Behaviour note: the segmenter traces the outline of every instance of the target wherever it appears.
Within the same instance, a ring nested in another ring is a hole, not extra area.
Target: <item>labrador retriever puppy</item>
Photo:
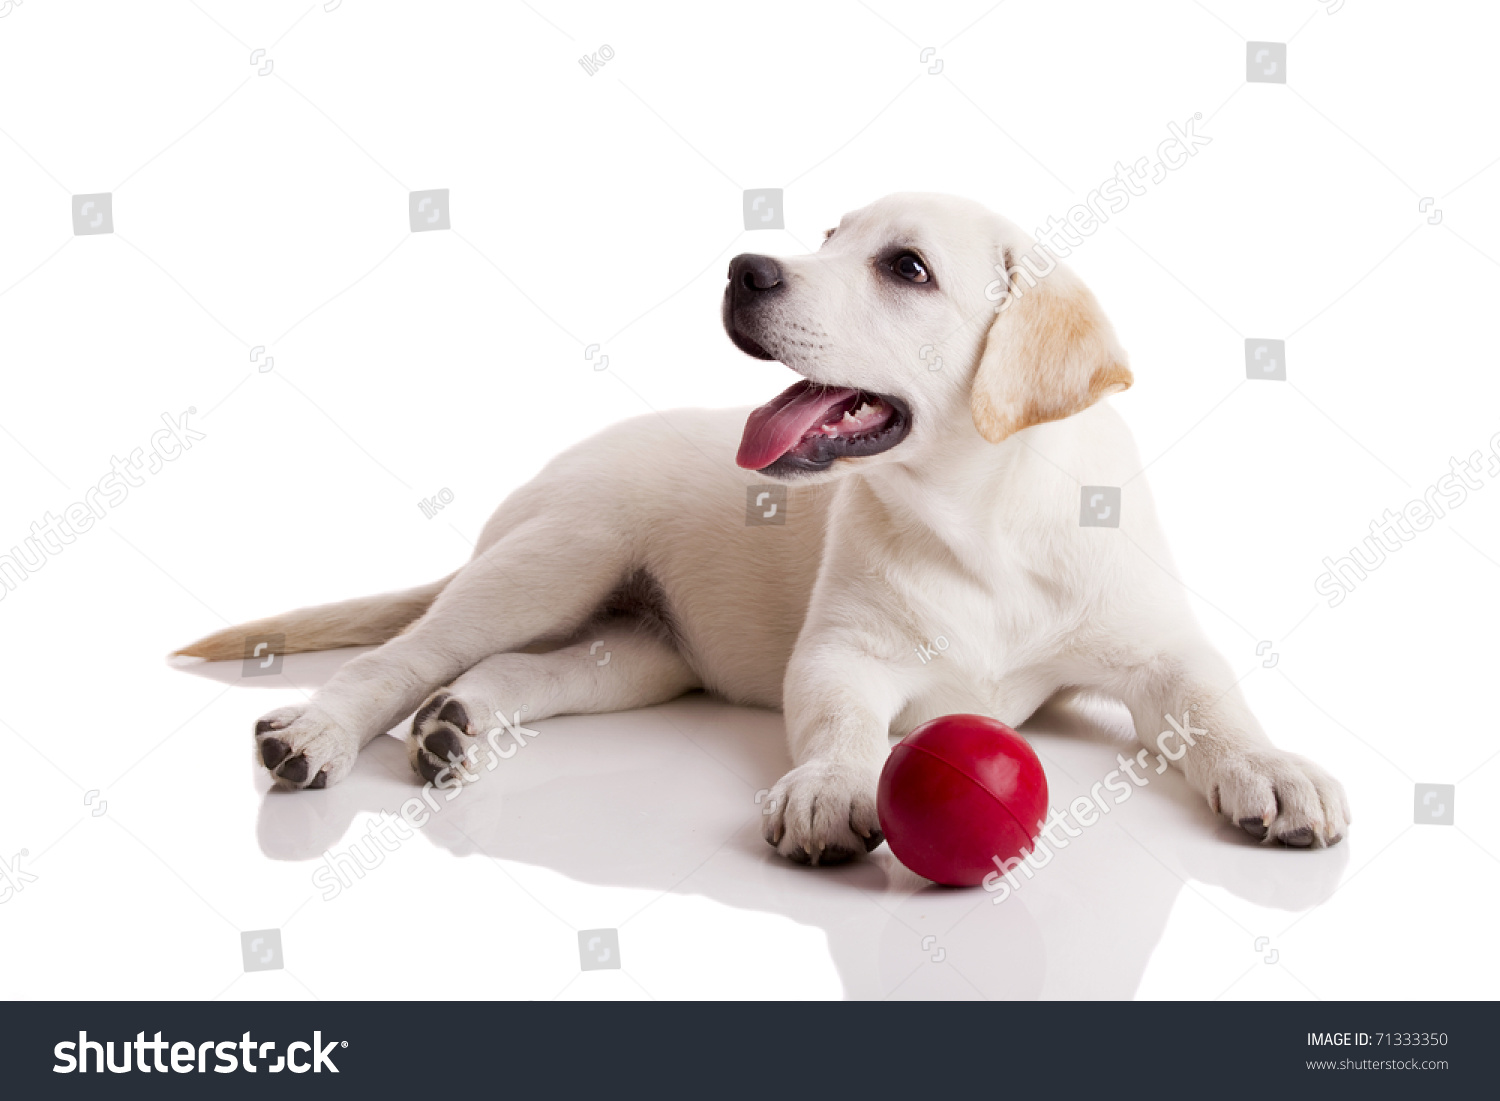
[[[285,634],[284,652],[384,644],[348,662],[311,701],[269,712],[254,727],[260,760],[283,786],[319,788],[344,778],[364,744],[413,714],[407,738],[414,770],[441,785],[484,748],[485,733],[563,713],[593,713],[649,706],[699,686],[734,702],[783,710],[794,767],[774,786],[763,834],[782,856],[816,865],[845,861],[881,842],[874,796],[891,739],[938,715],[977,711],[1015,727],[1059,692],[1094,690],[1125,702],[1146,753],[1174,764],[1214,811],[1259,839],[1302,848],[1339,842],[1350,818],[1342,786],[1315,764],[1274,747],[1247,706],[1231,670],[1203,636],[1174,577],[1130,433],[1104,398],[1132,385],[1126,356],[1092,292],[1015,225],[964,199],[899,193],[845,216],[816,253],[787,259],[744,254],[731,261],[722,322],[740,351],[787,365],[800,380],[757,410],[682,410],[626,421],[566,451],[503,503],[486,525],[472,559],[451,577],[416,589],[291,612],[213,634],[178,653],[209,660],[242,658],[247,638]],[[1122,486],[1117,527],[1080,524],[1081,487]]]

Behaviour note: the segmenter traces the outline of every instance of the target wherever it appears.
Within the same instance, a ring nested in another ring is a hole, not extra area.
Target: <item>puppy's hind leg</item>
[[[516,650],[540,639],[569,637],[593,616],[626,571],[630,552],[627,532],[615,531],[604,518],[550,517],[543,514],[517,525],[468,563],[436,599],[429,610],[406,631],[378,649],[351,660],[308,703],[271,712],[257,723],[255,731],[260,759],[284,787],[321,787],[338,781],[351,770],[359,748],[409,714],[427,694],[493,654]]]
[[[618,619],[586,632],[578,642],[544,654],[508,653],[487,657],[448,686],[433,693],[418,710],[406,737],[411,765],[425,780],[434,781],[444,768],[476,752],[482,761],[488,755],[514,753],[511,729],[552,715],[595,713],[632,709],[666,701],[700,685],[697,676],[670,642],[647,626]]]

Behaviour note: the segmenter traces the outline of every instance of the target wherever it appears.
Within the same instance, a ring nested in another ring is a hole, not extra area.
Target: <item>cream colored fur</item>
[[[896,448],[791,482],[785,526],[746,526],[746,488],[767,478],[734,466],[747,411],[679,410],[625,422],[564,452],[501,505],[484,530],[473,559],[445,584],[281,616],[218,634],[181,652],[238,659],[245,633],[283,631],[291,649],[390,641],[348,663],[310,702],[270,713],[256,728],[263,752],[290,787],[338,782],[364,744],[420,707],[410,735],[413,766],[453,782],[449,762],[479,751],[496,718],[641,707],[699,685],[734,701],[784,710],[793,767],[773,789],[765,836],[783,855],[816,863],[848,858],[879,840],[874,787],[891,738],[943,713],[981,712],[1016,726],[1057,691],[1082,687],[1116,696],[1130,708],[1140,739],[1155,751],[1173,716],[1200,731],[1174,763],[1214,811],[1269,841],[1326,845],[1343,836],[1350,817],[1341,786],[1316,765],[1272,746],[1235,684],[1235,674],[1204,638],[1175,579],[1129,430],[1103,397],[1132,383],[1125,356],[1093,295],[1061,264],[1032,288],[1010,281],[1015,293],[998,311],[984,290],[1032,241],[1015,226],[972,203],[938,195],[894,195],[847,216],[818,253],[779,260],[785,285],[752,336],[787,367],[815,381],[894,395],[911,406],[913,430]],[[876,267],[892,244],[920,250],[936,281],[918,293],[894,286]],[[1080,486],[1124,486],[1119,529],[1079,526]],[[925,662],[917,648],[941,636],[948,646]]]

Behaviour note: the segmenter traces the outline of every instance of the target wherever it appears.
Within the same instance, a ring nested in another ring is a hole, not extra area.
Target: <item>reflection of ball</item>
[[[877,811],[882,829],[895,856],[915,873],[939,883],[957,886],[975,886],[1000,863],[1027,853],[1047,815],[1048,787],[1040,761],[1027,743],[1009,727],[981,715],[959,714],[941,717],[916,728],[892,750],[878,782]]]

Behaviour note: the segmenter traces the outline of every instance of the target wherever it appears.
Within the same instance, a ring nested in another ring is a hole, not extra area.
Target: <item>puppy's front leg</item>
[[[1170,758],[1214,811],[1259,840],[1300,848],[1330,846],[1343,838],[1351,817],[1342,785],[1313,761],[1278,749],[1268,740],[1223,661],[1202,641],[1176,657],[1162,657],[1134,671],[1121,692],[1132,713],[1138,736],[1148,750],[1135,761]]]
[[[800,863],[837,864],[878,846],[883,840],[876,812],[876,790],[880,772],[889,750],[888,735],[891,722],[904,702],[904,691],[893,667],[867,651],[832,641],[803,640],[794,652],[785,683],[784,704],[790,750],[795,767],[773,786],[763,828],[765,839],[782,855]]]

